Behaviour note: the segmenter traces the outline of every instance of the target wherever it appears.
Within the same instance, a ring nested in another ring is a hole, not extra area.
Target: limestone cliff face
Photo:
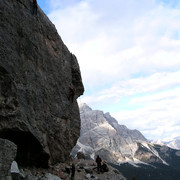
[[[79,109],[76,100],[84,91],[79,66],[76,57],[70,53],[68,49],[64,44],[57,32],[55,27],[38,6],[38,15],[32,15],[32,0],[1,0],[0,3],[0,138],[4,138],[14,142],[18,146],[17,159],[18,163],[25,165],[47,165],[49,159],[52,164],[61,161],[65,161],[76,142],[80,132],[80,122]],[[75,100],[72,102],[68,100],[70,86],[74,87],[76,91]]]
[[[128,158],[133,160],[135,152],[139,148],[137,143],[141,144],[142,142],[146,143],[147,141],[145,137],[137,130],[129,130],[126,126],[118,124],[117,120],[112,117],[109,113],[105,113],[105,115],[102,111],[96,110],[92,110],[89,106],[85,104],[80,104],[81,124],[81,134],[77,143],[77,145],[73,148],[72,155],[79,151],[84,153],[87,157],[92,158],[96,157],[97,154],[101,156],[101,158],[109,162],[116,163],[126,162]]]

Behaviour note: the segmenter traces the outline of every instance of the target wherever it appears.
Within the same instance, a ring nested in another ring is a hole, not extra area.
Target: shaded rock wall
[[[0,179],[2,179],[8,176],[9,175],[9,171],[11,164],[14,159],[16,155],[17,150],[17,146],[13,143],[8,140],[5,140],[0,138],[0,148],[1,146],[0,151]]]
[[[45,154],[45,160],[49,155],[51,164],[60,161],[65,161],[76,142],[80,132],[80,119],[78,106],[76,100],[72,102],[68,101],[69,91],[69,86],[73,86],[76,90],[75,98],[78,98],[84,91],[79,66],[76,57],[70,53],[68,49],[64,44],[57,32],[55,27],[38,6],[38,15],[32,15],[32,0],[4,0],[0,2],[0,137],[10,139],[16,143],[22,144],[26,141],[39,142],[41,157]],[[13,139],[7,134],[16,135],[17,132],[18,136]],[[25,155],[28,161],[28,147]],[[24,138],[17,139],[19,136]]]

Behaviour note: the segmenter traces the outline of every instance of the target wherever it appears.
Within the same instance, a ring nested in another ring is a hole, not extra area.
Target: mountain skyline
[[[55,0],[57,1],[38,0],[38,4],[47,14],[56,27],[63,40],[68,47],[77,57],[80,67],[85,88],[85,93],[79,102],[85,102],[94,109],[100,109],[106,112],[110,112],[112,116],[116,118],[120,124],[124,124],[132,129],[138,129],[149,139],[159,139],[168,141],[180,135],[180,115],[179,111],[180,105],[180,50],[180,7],[180,2],[176,0],[138,0],[140,1],[129,0],[125,1],[121,0],[114,0],[110,1],[106,0]]]
[[[153,163],[163,164],[168,166],[169,165],[168,161],[171,160],[168,158],[166,163],[166,156],[171,157],[166,155],[163,153],[171,152],[175,153],[178,152],[179,154],[179,150],[170,148],[164,143],[153,142],[149,141],[137,130],[131,130],[127,127],[123,125],[118,124],[117,120],[108,113],[104,113],[103,111],[91,109],[87,104],[84,103],[79,106],[80,111],[81,123],[81,127],[80,136],[75,147],[73,148],[72,153],[73,156],[76,156],[77,152],[81,152],[89,159],[94,159],[98,153],[101,157],[105,160],[109,162],[117,164],[121,164],[128,163],[136,167],[140,164],[144,164],[149,165]]]
[[[141,180],[148,179],[148,180],[153,179],[157,180],[162,179],[170,179],[174,180],[179,173],[180,161],[180,150],[171,148],[164,143],[160,144],[157,142],[151,142],[146,139],[138,130],[131,130],[127,127],[118,123],[109,113],[104,113],[103,111],[91,109],[87,104],[84,103],[79,106],[80,111],[81,121],[81,133],[76,145],[70,154],[74,157],[78,156],[78,153],[84,156],[85,159],[95,159],[98,154],[102,159],[106,161],[119,170],[126,178],[130,179],[134,176]]]
[[[139,129],[138,126],[136,129],[132,129],[127,126],[126,126],[123,124],[119,124],[119,123],[114,117],[113,118],[109,112],[104,112],[101,110],[94,109],[94,110],[87,104],[85,103],[79,103],[79,107],[81,116],[81,121],[85,118],[86,120],[86,116],[84,115],[83,119],[82,116],[82,112],[85,113],[83,112],[89,111],[99,111],[103,113],[105,113],[107,120],[109,116],[110,120],[111,119],[110,121],[115,121],[114,122],[116,125],[117,123],[122,127],[126,129],[129,129],[131,131],[137,131],[141,133],[142,133],[143,138],[142,139],[149,142],[152,142],[153,144],[166,145],[171,148],[176,149],[180,149],[180,136],[175,137],[171,139],[170,139],[167,141],[164,140],[164,141],[160,139],[149,139],[146,137],[144,135]],[[110,124],[113,126],[113,123],[111,122]],[[134,133],[135,137],[137,136]]]

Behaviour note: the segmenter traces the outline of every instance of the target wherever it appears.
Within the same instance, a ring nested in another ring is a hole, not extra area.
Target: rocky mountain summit
[[[171,148],[175,149],[180,150],[180,137],[175,137],[175,138],[169,141],[154,140],[152,142],[156,144],[165,145],[166,145]]]
[[[125,125],[119,125],[117,121],[108,113],[104,113],[98,110],[92,110],[89,106],[85,104],[80,104],[81,127],[81,133],[76,146],[74,147],[73,152],[74,153],[77,151],[81,151],[85,154],[90,158],[94,158],[94,156],[98,154],[104,159],[109,162],[118,163],[123,162],[129,159],[133,159],[138,146],[137,142],[147,142],[146,138],[137,130],[129,130]]]
[[[175,139],[169,142],[166,142],[165,144],[170,147],[174,149],[176,149],[180,150],[180,137],[179,139]]]
[[[83,94],[84,90],[79,66],[76,58],[67,48],[58,34],[55,27],[39,7],[37,15],[33,14],[33,5],[32,0],[1,0],[0,3],[0,138],[9,140],[16,145],[17,153],[13,158],[17,161],[19,165],[24,167],[29,166],[43,167],[44,168],[59,162],[64,162],[69,156],[71,150],[76,143],[80,133],[80,119],[79,110],[76,99]],[[72,95],[71,88],[75,89],[76,93]],[[3,159],[4,150],[1,154]],[[0,167],[4,167],[1,163],[0,161]],[[3,150],[2,146],[0,150]]]
[[[81,131],[80,136],[76,145],[73,149],[72,154],[75,156],[77,152],[83,152],[87,158],[92,159],[98,154],[105,160],[112,163],[117,164],[122,164],[127,163],[131,164],[136,167],[138,167],[138,164],[144,164],[149,165],[157,163],[169,166],[167,165],[173,164],[175,159],[180,159],[179,155],[180,151],[172,149],[164,145],[159,145],[151,143],[137,130],[131,130],[127,128],[127,127],[123,125],[119,125],[117,121],[108,113],[104,113],[98,110],[93,110],[86,104],[80,104],[81,127]]]

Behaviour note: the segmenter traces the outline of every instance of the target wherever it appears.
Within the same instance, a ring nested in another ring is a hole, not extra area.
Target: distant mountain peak
[[[105,157],[107,161],[118,162],[123,161],[128,157],[132,157],[132,160],[137,147],[137,142],[140,142],[147,141],[145,137],[137,130],[131,130],[127,128],[127,127],[123,125],[119,125],[117,120],[110,115],[110,113],[104,113],[103,111],[97,110],[93,110],[85,103],[83,103],[79,105],[79,106],[81,118],[81,134],[78,140],[78,142],[79,142],[75,148],[76,149],[78,149],[78,145],[80,147],[81,151],[86,152],[88,151],[89,156],[92,157],[97,153],[101,154],[102,157],[104,152],[110,154],[106,157]],[[89,147],[88,149],[86,148]]]
[[[80,111],[92,111],[92,109],[85,103],[80,103],[79,106]]]

